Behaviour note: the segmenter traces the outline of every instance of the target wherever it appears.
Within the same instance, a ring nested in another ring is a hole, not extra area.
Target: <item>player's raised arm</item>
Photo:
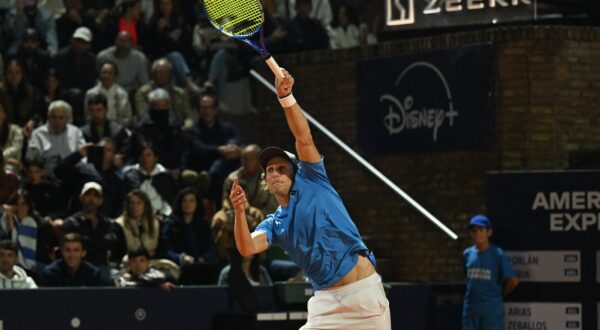
[[[300,160],[308,162],[318,162],[320,159],[320,155],[314,143],[308,122],[304,116],[299,105],[294,98],[292,91],[294,83],[294,79],[287,70],[283,69],[284,75],[283,79],[276,78],[275,84],[280,103],[284,109],[288,125],[295,138],[295,144],[297,153]]]
[[[239,186],[236,179],[235,179],[231,189],[230,200],[235,210],[234,236],[235,238],[236,246],[241,255],[245,257],[253,255],[265,251],[268,247],[267,235],[263,232],[250,233],[245,213],[246,197],[245,193],[241,186]]]

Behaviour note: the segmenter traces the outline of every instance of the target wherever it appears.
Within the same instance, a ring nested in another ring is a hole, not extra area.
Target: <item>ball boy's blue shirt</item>
[[[467,279],[467,287],[464,302],[463,312],[487,310],[503,310],[503,290],[502,283],[506,280],[515,276],[515,274],[506,255],[499,246],[491,244],[485,252],[479,252],[475,246],[469,247],[464,251],[463,256],[465,272]]]
[[[280,207],[257,226],[256,231],[261,231],[266,233],[269,245],[275,244],[280,246],[289,253],[293,261],[303,269],[306,275],[310,280],[314,290],[327,288],[341,280],[355,266],[360,251],[368,251],[342,202],[341,198],[332,186],[327,176],[322,158],[318,163],[300,162],[290,194],[290,202],[287,207]]]

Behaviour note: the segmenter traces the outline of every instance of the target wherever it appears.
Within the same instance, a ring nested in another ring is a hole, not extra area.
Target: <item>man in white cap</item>
[[[110,280],[111,273],[116,274],[116,269],[110,262],[119,262],[126,252],[126,248],[124,234],[120,226],[115,224],[99,212],[99,208],[103,202],[102,187],[96,182],[87,182],[81,190],[80,199],[82,207],[82,211],[76,213],[66,219],[63,226],[63,234],[75,233],[81,236],[87,249],[86,260],[99,267],[105,280]]]
[[[58,75],[61,83],[61,87],[69,93],[73,105],[76,105],[74,113],[75,124],[80,125],[84,124],[83,103],[83,97],[86,91],[95,85],[97,76],[95,56],[90,49],[93,36],[91,31],[86,27],[78,27],[72,35],[71,45],[60,50],[55,60]]]

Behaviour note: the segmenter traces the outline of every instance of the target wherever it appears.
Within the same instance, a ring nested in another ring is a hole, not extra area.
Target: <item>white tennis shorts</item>
[[[391,323],[389,307],[389,303],[386,297],[380,276],[376,273],[369,277],[344,286],[316,291],[308,303],[308,321],[300,330],[327,329],[391,330]]]

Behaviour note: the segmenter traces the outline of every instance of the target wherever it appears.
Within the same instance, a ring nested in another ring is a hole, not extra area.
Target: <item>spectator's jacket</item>
[[[120,262],[126,251],[126,247],[124,235],[121,227],[101,214],[97,214],[98,221],[95,230],[91,221],[85,218],[82,212],[78,212],[64,220],[63,233],[78,233],[83,239],[87,252],[85,259],[93,264],[98,266],[107,265],[109,261]]]
[[[101,137],[97,129],[94,125],[88,124],[81,127],[82,134],[86,142],[95,144],[100,142],[101,138],[108,137],[115,141],[116,145],[115,152],[124,154],[127,153],[128,147],[129,147],[128,142],[129,136],[123,126],[111,120],[107,120],[104,125],[103,135]]]
[[[51,11],[42,8],[38,8],[34,20],[33,25],[30,24],[25,14],[17,12],[16,8],[12,8],[6,15],[5,19],[4,19],[6,30],[12,32],[10,36],[12,41],[9,47],[9,52],[14,53],[18,48],[27,28],[32,27],[39,31],[43,34],[42,40],[46,48],[49,52],[56,53],[58,50],[58,40],[56,30],[56,25],[55,20]]]
[[[153,172],[149,175],[145,174],[139,167],[139,163],[128,168],[124,169],[127,192],[138,188],[148,194],[153,207],[154,213],[159,212],[168,216],[171,212],[171,206],[178,191],[178,187],[177,183],[171,174],[160,164],[156,164]],[[169,205],[159,205],[164,203],[162,203],[154,198],[151,193],[147,191],[145,182],[148,181],[163,201]]]
[[[15,265],[13,268],[14,274],[12,278],[8,278],[2,273],[0,273],[0,289],[33,289],[38,288],[34,280],[26,274],[25,270],[20,267]]]
[[[148,96],[155,88],[162,88],[169,92],[170,97],[171,109],[175,113],[180,125],[181,126],[190,127],[193,123],[193,117],[190,100],[185,90],[179,87],[171,85],[165,86],[158,86],[152,81],[143,85],[136,91],[135,100],[135,107],[137,110],[140,121],[143,117],[143,115],[150,107],[150,103],[148,100]]]
[[[73,51],[71,45],[62,49],[55,58],[55,64],[62,88],[65,89],[76,89],[80,90],[82,95],[88,90],[94,87],[97,78],[96,63],[96,57],[90,50],[80,55],[76,55]]]
[[[93,286],[101,286],[105,285],[101,277],[100,270],[89,262],[83,261],[75,274],[71,275],[65,262],[64,259],[59,259],[44,268],[42,274],[42,285],[50,287],[70,287]]]
[[[241,139],[239,133],[231,124],[217,119],[212,127],[208,127],[204,123],[199,122],[190,129],[186,131],[186,140],[187,146],[183,161],[183,165],[185,169],[191,169],[198,172],[203,171],[208,171],[214,161],[222,157],[218,150],[219,146],[229,144],[241,144]]]
[[[196,259],[203,256],[205,263],[210,264],[216,262],[216,256],[213,237],[210,227],[205,220],[200,217],[195,217],[188,225],[181,219],[172,214],[168,219],[163,229],[163,237],[166,247],[168,258],[177,263],[180,264],[182,254],[190,255]]]
[[[139,122],[135,129],[135,136],[133,140],[133,154],[136,155],[141,151],[141,141],[151,142],[154,146],[157,153],[160,163],[168,169],[180,169],[184,144],[183,141],[183,135],[180,122],[173,111],[168,111],[168,116],[166,116],[166,120],[162,118],[158,118],[159,111],[155,112],[151,110],[142,114]]]

